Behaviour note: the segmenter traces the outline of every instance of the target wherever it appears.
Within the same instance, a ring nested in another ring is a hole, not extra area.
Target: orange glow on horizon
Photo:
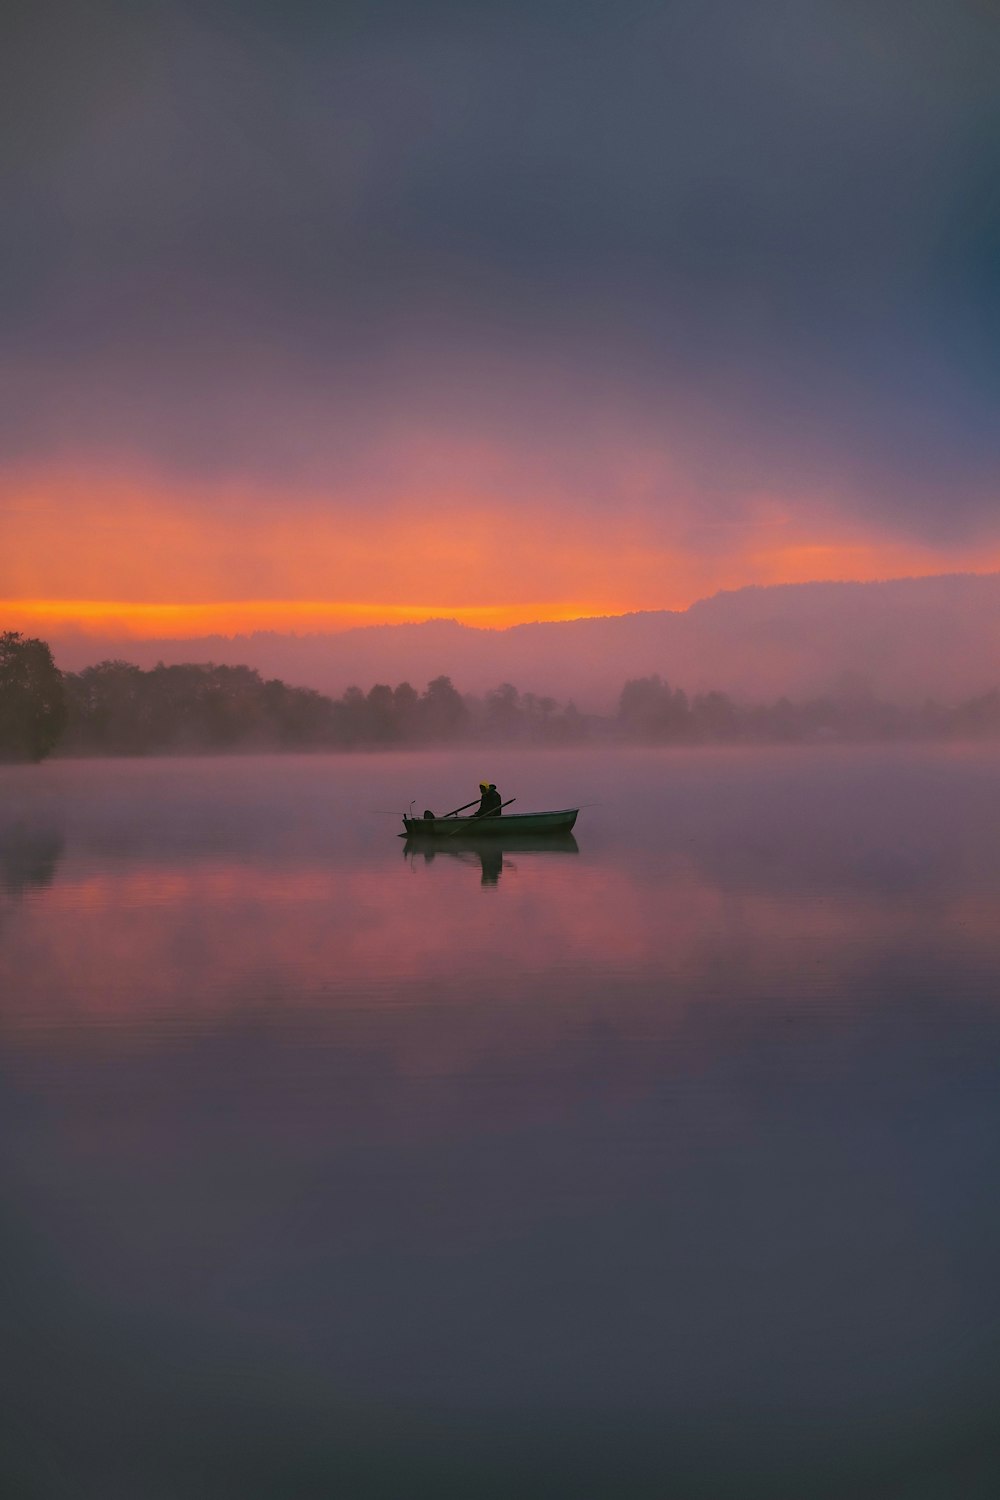
[[[956,572],[981,573],[1000,569],[1000,547],[973,543],[938,549],[881,529],[818,497],[748,494],[719,515],[671,471],[651,474],[629,465],[627,445],[602,505],[578,503],[564,479],[513,470],[490,482],[486,453],[459,453],[453,466],[460,479],[401,478],[398,484],[293,494],[229,482],[187,484],[147,474],[101,476],[85,469],[0,473],[0,628],[45,635],[145,639],[243,635],[259,631],[305,634],[446,618],[481,630],[664,609],[681,610],[724,589],[821,581],[868,581]]]
[[[518,624],[539,621],[560,621],[625,613],[629,608],[591,607],[582,603],[465,606],[288,600],[252,600],[191,603],[56,599],[0,600],[0,619],[23,631],[40,630],[98,636],[113,634],[132,639],[189,638],[210,635],[230,636],[266,631],[294,634],[343,631],[361,627],[450,620],[478,629],[505,629]]]

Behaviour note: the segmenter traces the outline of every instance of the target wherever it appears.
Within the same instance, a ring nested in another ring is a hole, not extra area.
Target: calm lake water
[[[194,1500],[403,1497],[885,1497],[971,1500],[1000,1490],[1000,757],[995,750],[802,750],[749,752],[514,753],[68,762],[0,769],[0,1158],[3,1493],[27,1500]],[[409,800],[443,811],[471,797],[484,774],[521,810],[584,803],[574,838],[555,846],[413,852],[396,835]]]

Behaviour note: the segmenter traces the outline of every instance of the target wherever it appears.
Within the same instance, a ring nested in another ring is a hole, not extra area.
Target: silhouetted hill
[[[914,702],[929,696],[953,702],[990,689],[1000,681],[1000,574],[940,576],[869,583],[820,583],[744,588],[697,602],[690,609],[517,626],[504,631],[472,629],[447,620],[300,636],[260,633],[246,636],[154,641],[96,641],[92,636],[54,642],[57,662],[71,670],[108,656],[123,656],[142,665],[196,661],[249,665],[270,676],[338,695],[353,683],[366,690],[375,682],[421,684],[446,673],[462,692],[480,692],[503,681],[595,711],[611,710],[624,680],[655,673],[696,693],[716,688],[740,698],[769,699],[784,693],[794,697],[843,690],[847,679],[889,701]]]

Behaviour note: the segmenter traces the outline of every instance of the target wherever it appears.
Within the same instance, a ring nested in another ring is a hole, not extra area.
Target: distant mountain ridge
[[[931,696],[947,702],[988,690],[1000,684],[1000,573],[939,575],[868,583],[828,582],[747,587],[699,600],[685,611],[654,611],[482,630],[449,620],[365,627],[337,633],[296,636],[264,632],[244,636],[128,641],[79,636],[52,639],[57,663],[69,671],[114,655],[148,668],[157,662],[210,661],[254,666],[264,674],[338,695],[348,687],[409,680],[420,689],[431,678],[446,673],[463,692],[482,692],[508,680],[524,691],[575,700],[581,709],[608,711],[626,679],[656,673],[693,693],[716,688],[743,699],[767,699],[869,689],[889,701],[912,702]]]

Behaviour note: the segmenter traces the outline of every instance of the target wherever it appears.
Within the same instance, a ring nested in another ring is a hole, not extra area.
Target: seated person
[[[471,815],[475,817],[497,815],[502,805],[502,799],[494,784],[481,781],[479,784],[481,795],[480,807]]]

